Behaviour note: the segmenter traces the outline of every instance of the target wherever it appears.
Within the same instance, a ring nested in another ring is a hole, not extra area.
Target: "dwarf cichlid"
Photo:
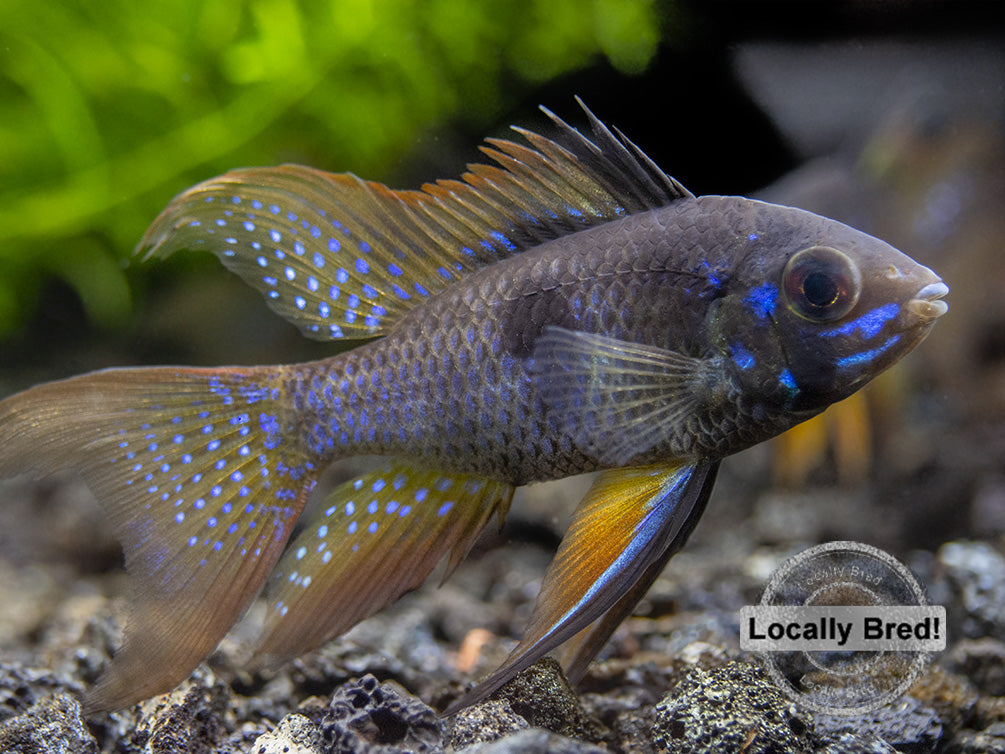
[[[483,150],[497,165],[474,165],[461,181],[441,181],[411,192],[296,165],[236,170],[198,185],[172,200],[137,247],[148,258],[187,249],[212,251],[310,338],[367,341],[330,359],[286,366],[110,369],[38,386],[0,402],[0,475],[77,470],[106,510],[123,545],[131,586],[123,645],[88,698],[91,709],[119,708],[175,687],[216,645],[264,586],[269,608],[259,654],[284,658],[313,649],[420,584],[444,555],[453,570],[490,517],[504,518],[516,485],[600,470],[546,575],[525,635],[503,666],[461,700],[464,705],[489,693],[563,642],[569,674],[575,679],[685,541],[702,513],[722,457],[772,437],[852,393],[914,348],[948,307],[939,299],[949,291],[935,274],[882,241],[812,213],[737,197],[692,195],[619,132],[609,130],[586,109],[593,135],[585,136],[556,117],[552,138],[516,128],[528,145],[493,138]],[[293,528],[319,475],[332,461],[359,454],[382,454],[385,465],[333,490],[292,542]]]

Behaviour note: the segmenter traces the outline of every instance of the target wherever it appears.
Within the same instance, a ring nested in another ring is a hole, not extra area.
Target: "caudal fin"
[[[87,701],[91,709],[117,709],[176,686],[218,643],[262,585],[279,556],[317,476],[311,454],[300,445],[297,416],[283,387],[284,369],[279,367],[206,369],[164,368],[107,370],[38,386],[0,402],[0,477],[26,473],[41,475],[66,470],[78,470],[107,513],[123,546],[131,586],[123,645]]]

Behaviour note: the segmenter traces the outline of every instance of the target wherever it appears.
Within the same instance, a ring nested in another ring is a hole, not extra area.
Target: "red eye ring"
[[[845,316],[857,303],[861,289],[861,274],[852,259],[838,250],[823,246],[815,246],[799,251],[790,258],[783,271],[782,286],[789,308],[803,318],[818,322],[830,322]]]

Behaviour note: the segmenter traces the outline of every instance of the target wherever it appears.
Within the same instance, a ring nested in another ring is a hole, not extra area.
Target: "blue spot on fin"
[[[503,520],[513,493],[512,485],[467,474],[443,473],[391,462],[332,491],[277,565],[266,589],[268,611],[260,654],[281,657],[298,655],[341,633],[422,583],[443,556],[448,555],[447,575],[454,570],[493,513]]]

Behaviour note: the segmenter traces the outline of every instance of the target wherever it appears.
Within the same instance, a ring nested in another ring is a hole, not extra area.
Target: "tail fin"
[[[284,373],[281,367],[205,369],[165,368],[105,370],[39,386],[0,402],[0,476],[78,470],[110,517],[123,546],[131,590],[123,645],[87,701],[91,710],[120,708],[174,687],[214,648],[261,586],[279,556],[317,476],[312,454],[302,447],[292,397],[283,390]]]

